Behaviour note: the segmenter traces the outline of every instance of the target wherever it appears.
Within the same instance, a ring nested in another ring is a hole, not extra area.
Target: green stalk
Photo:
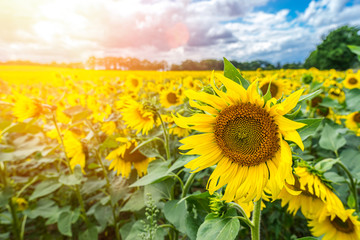
[[[170,153],[169,140],[169,136],[167,130],[163,121],[160,114],[158,112],[157,114],[161,122],[162,127],[165,141],[165,148],[167,159],[168,160],[169,160],[171,156]]]
[[[261,205],[262,199],[260,198],[259,200],[254,203],[254,207],[252,219],[252,223],[254,227],[252,229],[251,227],[251,232],[252,240],[260,240],[260,230],[261,212]]]
[[[106,179],[106,183],[107,189],[110,189],[110,181],[108,175],[108,173],[104,165],[101,157],[101,153],[97,150],[99,149],[95,149],[96,157],[97,161],[101,167],[105,178]],[[119,240],[121,239],[118,229],[117,219],[116,212],[116,203],[115,206],[110,198],[110,203],[114,220],[114,227],[116,239]],[[97,141],[100,146],[101,143],[100,138],[98,134],[92,126],[92,125],[89,121],[85,121],[87,122],[87,124],[94,134]]]
[[[72,175],[74,173],[73,170],[72,168],[71,170],[70,160],[68,156],[67,155],[64,143],[63,138],[61,134],[60,129],[58,126],[56,118],[56,115],[54,111],[52,111],[52,119],[56,128],[65,156],[65,157],[67,161],[68,167]],[[87,217],[86,212],[85,205],[81,195],[80,190],[78,185],[76,185],[75,188],[75,192],[79,202],[81,210],[83,216],[82,216],[88,228],[90,228],[90,223]]]
[[[19,240],[23,240],[22,239],[20,235],[19,222],[18,216],[17,216],[15,207],[12,201],[12,197],[10,197],[8,203],[10,209],[11,217],[12,215],[13,232],[15,239]],[[7,176],[6,165],[4,161],[1,167],[0,165],[1,174],[0,175],[1,175],[3,179],[4,189],[6,189],[8,185],[7,178],[6,178]]]
[[[184,198],[186,195],[191,185],[192,184],[195,177],[196,173],[191,173],[191,174],[187,180],[183,189],[182,193],[181,198]]]
[[[355,209],[358,214],[359,212],[358,200],[357,189],[356,184],[352,175],[345,165],[340,161],[337,161],[337,163],[345,172],[348,176],[350,180],[350,186],[349,186],[352,193],[354,197],[355,203]]]
[[[245,212],[242,207],[239,204],[232,202],[229,204],[231,208],[232,207],[233,207],[240,212],[243,216],[244,217],[239,216],[237,217],[238,219],[243,221],[251,228],[255,227],[254,226],[250,219],[247,216]]]

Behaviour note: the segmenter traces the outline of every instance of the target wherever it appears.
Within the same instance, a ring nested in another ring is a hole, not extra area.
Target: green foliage
[[[220,218],[219,217],[215,217],[211,214],[209,214],[205,220],[200,226],[197,235],[197,240],[206,240],[210,239],[221,240],[232,240],[236,238],[240,229],[240,223],[238,219],[233,217],[230,213]]]
[[[319,45],[318,45],[316,50],[312,52],[306,60],[304,65],[306,68],[315,67],[322,70],[325,69],[332,69],[345,70],[352,67],[357,61],[356,55],[349,49],[347,45],[351,44],[356,45],[360,45],[360,37],[358,34],[359,29],[360,28],[356,27],[343,26],[339,28],[330,32],[327,36],[323,38],[323,42]]]
[[[250,84],[249,83],[240,73],[233,65],[231,62],[229,62],[225,57],[224,60],[224,76],[232,80],[241,85],[246,89],[247,89]]]

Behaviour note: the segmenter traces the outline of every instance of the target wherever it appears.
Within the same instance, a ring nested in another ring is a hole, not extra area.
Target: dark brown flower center
[[[350,78],[348,81],[349,84],[353,85],[357,84],[358,80],[355,78]]]
[[[139,84],[139,83],[138,79],[131,79],[131,81],[132,85],[136,88]]]
[[[356,113],[353,117],[353,119],[356,123],[360,123],[360,112]]]
[[[329,115],[330,111],[330,110],[329,108],[320,106],[317,110],[317,113],[320,115],[325,117]]]
[[[172,104],[176,104],[177,102],[177,97],[175,93],[173,93],[171,92],[167,94],[167,101]]]
[[[124,158],[123,158],[125,162],[139,162],[143,161],[147,159],[147,157],[142,154],[139,150],[135,150],[132,154],[131,152],[135,149],[135,144],[133,144],[129,147],[131,148],[126,149],[125,153],[124,154]]]
[[[319,104],[320,103],[322,102],[322,98],[318,96],[314,97],[311,101],[311,106],[313,107],[317,107]]]
[[[329,218],[330,221],[333,226],[339,231],[346,233],[351,233],[355,231],[354,225],[350,219],[351,218],[346,218],[348,219],[344,222],[338,217],[337,216],[332,220]]]
[[[254,166],[271,159],[280,148],[279,144],[278,127],[275,123],[274,120],[266,110],[254,104],[248,103],[241,103],[237,105],[230,106],[221,111],[216,120],[214,133],[217,144],[222,150],[224,155],[228,157],[232,161],[244,166]]]
[[[270,88],[270,92],[272,97],[274,97],[277,95],[279,88],[278,90],[278,86],[273,83],[271,83]],[[260,89],[262,92],[264,96],[267,93],[269,85],[269,83],[267,83],[263,85]]]

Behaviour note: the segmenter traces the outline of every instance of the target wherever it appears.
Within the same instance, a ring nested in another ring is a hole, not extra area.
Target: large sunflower
[[[130,174],[131,170],[131,166],[134,165],[135,169],[136,169],[139,176],[143,176],[147,173],[147,169],[149,162],[155,158],[149,158],[144,155],[138,150],[133,151],[137,146],[137,142],[134,140],[130,140],[130,141],[125,138],[116,138],[122,144],[118,148],[109,153],[106,159],[111,161],[109,168],[110,170],[112,169],[117,172],[117,176],[121,174],[124,178],[128,178]]]
[[[332,191],[324,178],[318,175],[320,173],[306,164],[301,162],[301,166],[295,167],[295,184],[285,184],[285,185],[278,197],[282,202],[281,204],[283,208],[288,203],[288,211],[295,215],[300,208],[303,214],[306,218],[315,218],[324,219],[329,212],[340,212],[344,210],[342,202]]]
[[[211,80],[212,87],[217,95],[213,95],[202,92],[198,93],[190,90],[186,93],[191,105],[206,112],[197,114],[190,117],[174,116],[175,123],[180,127],[193,129],[204,133],[191,136],[181,140],[182,146],[178,149],[189,150],[186,154],[201,155],[184,166],[196,172],[217,164],[216,168],[210,177],[207,186],[210,194],[227,184],[223,198],[227,201],[238,200],[242,202],[247,202],[260,199],[265,188],[275,195],[280,192],[286,178],[294,184],[294,179],[292,173],[292,155],[289,145],[283,138],[295,142],[302,150],[304,147],[302,141],[296,130],[304,126],[305,124],[294,122],[282,116],[295,107],[303,90],[295,92],[280,104],[276,104],[276,99],[273,98],[266,102],[259,94],[256,80],[246,90],[240,85],[217,73],[219,79],[227,89],[227,93],[220,91]],[[208,105],[200,104],[200,102]]]
[[[319,237],[323,235],[322,240],[356,240],[360,239],[360,223],[357,217],[353,215],[355,210],[351,209],[347,209],[349,210],[345,210],[341,213],[342,217],[336,215],[333,217],[328,216],[324,219],[320,219],[316,218],[309,220],[308,225],[311,229],[312,234],[317,237]]]

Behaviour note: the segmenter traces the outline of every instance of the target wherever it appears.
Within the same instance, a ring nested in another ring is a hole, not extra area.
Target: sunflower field
[[[360,165],[360,72],[352,69],[342,72],[334,70],[322,71],[316,69],[240,71],[224,58],[224,72],[196,71],[123,71],[87,70],[29,66],[0,66],[0,239],[91,239],[147,239],[166,240],[184,239],[197,240],[268,239],[339,239],[343,240],[360,239],[359,201]]]

